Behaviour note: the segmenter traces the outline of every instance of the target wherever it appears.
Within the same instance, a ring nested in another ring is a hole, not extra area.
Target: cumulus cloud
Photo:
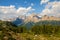
[[[16,17],[20,15],[24,15],[34,10],[32,7],[26,7],[28,8],[23,7],[19,7],[17,10],[16,7],[13,5],[9,5],[11,6],[0,6],[0,19],[5,18],[11,18]]]
[[[53,2],[49,2],[46,6],[44,10],[42,11],[40,15],[43,15],[41,16],[46,15],[53,16],[60,17],[60,0],[59,2],[57,1]]]
[[[43,4],[49,2],[51,0],[41,0],[40,4]]]
[[[21,7],[18,9],[17,10],[18,15],[19,13],[24,15],[25,14],[33,10],[32,7],[25,8]]]

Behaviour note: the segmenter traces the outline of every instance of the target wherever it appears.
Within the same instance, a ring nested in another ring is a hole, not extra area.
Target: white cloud
[[[40,4],[43,4],[49,2],[51,0],[41,0]]]
[[[11,6],[0,6],[0,18],[11,18],[16,17],[20,15],[24,15],[34,10],[34,9],[31,8],[33,7],[26,7],[28,8],[23,7],[19,7],[17,10],[14,5],[9,5]]]
[[[23,15],[33,10],[32,7],[25,8],[21,7],[17,10],[17,13],[23,14]]]
[[[60,2],[55,2],[57,1],[53,2],[49,2],[46,6],[44,10],[42,11],[40,15],[46,15],[53,16],[60,17]]]
[[[4,14],[11,13],[15,13],[16,11],[15,6],[11,5],[9,6],[0,6],[0,12]]]

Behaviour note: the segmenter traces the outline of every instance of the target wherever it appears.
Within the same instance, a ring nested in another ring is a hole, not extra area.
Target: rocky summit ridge
[[[60,21],[60,18],[59,17],[51,16],[43,15],[45,16],[40,16],[36,14],[31,14],[28,16],[21,16],[14,18],[6,20],[9,21],[13,21],[17,19],[18,18],[24,20],[24,22],[34,22],[45,21],[52,21],[52,20],[56,21]]]

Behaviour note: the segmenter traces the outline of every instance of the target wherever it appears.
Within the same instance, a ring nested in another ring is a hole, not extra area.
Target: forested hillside
[[[35,23],[34,24],[33,26],[31,23],[23,24],[25,25],[23,25],[17,26],[13,24],[11,23],[13,22],[3,21],[0,20],[0,40],[60,40],[60,24],[59,26],[60,22],[60,21],[42,21]],[[29,30],[27,27],[31,27],[30,28]],[[30,26],[29,24],[30,24],[32,25]]]

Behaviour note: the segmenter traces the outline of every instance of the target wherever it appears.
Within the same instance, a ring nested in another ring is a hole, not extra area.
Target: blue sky
[[[21,9],[24,10],[25,12],[28,13],[27,11],[25,11],[25,10],[28,10],[29,9],[30,12],[34,12],[35,13],[45,14],[46,10],[47,10],[47,13],[50,13],[48,11],[50,11],[49,6],[48,5],[55,6],[55,5],[51,5],[51,4],[54,4],[54,1],[55,3],[60,4],[60,0],[0,0],[0,18],[2,18],[2,16],[5,16],[7,15],[10,17],[13,15],[15,16],[15,14],[13,14],[14,11],[16,11],[16,10],[19,11],[20,14],[19,15],[23,12],[20,13]],[[13,7],[13,12],[10,9],[8,9],[9,11],[7,11],[6,7],[9,7],[10,8],[10,7]],[[11,12],[11,14],[4,14],[4,13],[10,13]],[[1,8],[5,8],[5,9],[3,9],[3,11],[2,10]],[[48,8],[46,9],[46,6],[48,6]],[[32,9],[35,9],[35,10],[32,10]],[[51,9],[52,10],[54,11],[53,9]],[[50,4],[47,4],[50,3]],[[54,12],[51,12],[54,13]],[[6,10],[4,11],[4,10]],[[5,12],[3,13],[3,12]],[[32,10],[32,11],[31,11]],[[10,12],[9,12],[10,11]],[[52,14],[51,14],[52,15]],[[54,14],[53,14],[54,15]],[[10,16],[9,16],[10,15]]]
[[[46,4],[41,5],[41,3],[40,5],[41,0],[0,0],[0,6],[4,6],[15,5],[16,8],[23,7],[27,7],[31,6],[32,2],[33,4],[32,8],[37,9],[33,12],[37,12],[37,13],[41,12],[44,8]],[[50,2],[56,1],[54,0],[50,0]],[[56,0],[58,1],[60,0]]]
[[[41,0],[0,0],[0,6],[6,6],[13,5],[17,8],[22,7],[27,7],[32,6],[32,8],[37,9],[33,12],[37,12],[37,13],[41,12],[44,8],[46,4],[41,5],[41,3],[40,5]],[[55,0],[50,0],[50,2],[56,1]],[[31,4],[33,3],[33,7]],[[56,0],[57,1],[60,1],[60,0]]]
[[[46,5],[40,5],[40,1],[42,0],[0,0],[0,6],[4,6],[15,5],[16,8],[23,7],[27,7],[31,6],[32,2],[33,4],[32,8],[36,9],[35,13],[36,12],[37,12],[41,11],[44,7]]]
[[[43,10],[46,4],[41,5],[41,3],[40,5],[41,0],[0,0],[0,6],[4,6],[15,5],[16,8],[22,7],[26,7],[33,6],[31,7],[37,10],[35,11],[33,11],[38,13],[41,12]],[[49,0],[52,1],[56,1],[54,0]],[[31,5],[32,3],[33,5],[34,6]]]

